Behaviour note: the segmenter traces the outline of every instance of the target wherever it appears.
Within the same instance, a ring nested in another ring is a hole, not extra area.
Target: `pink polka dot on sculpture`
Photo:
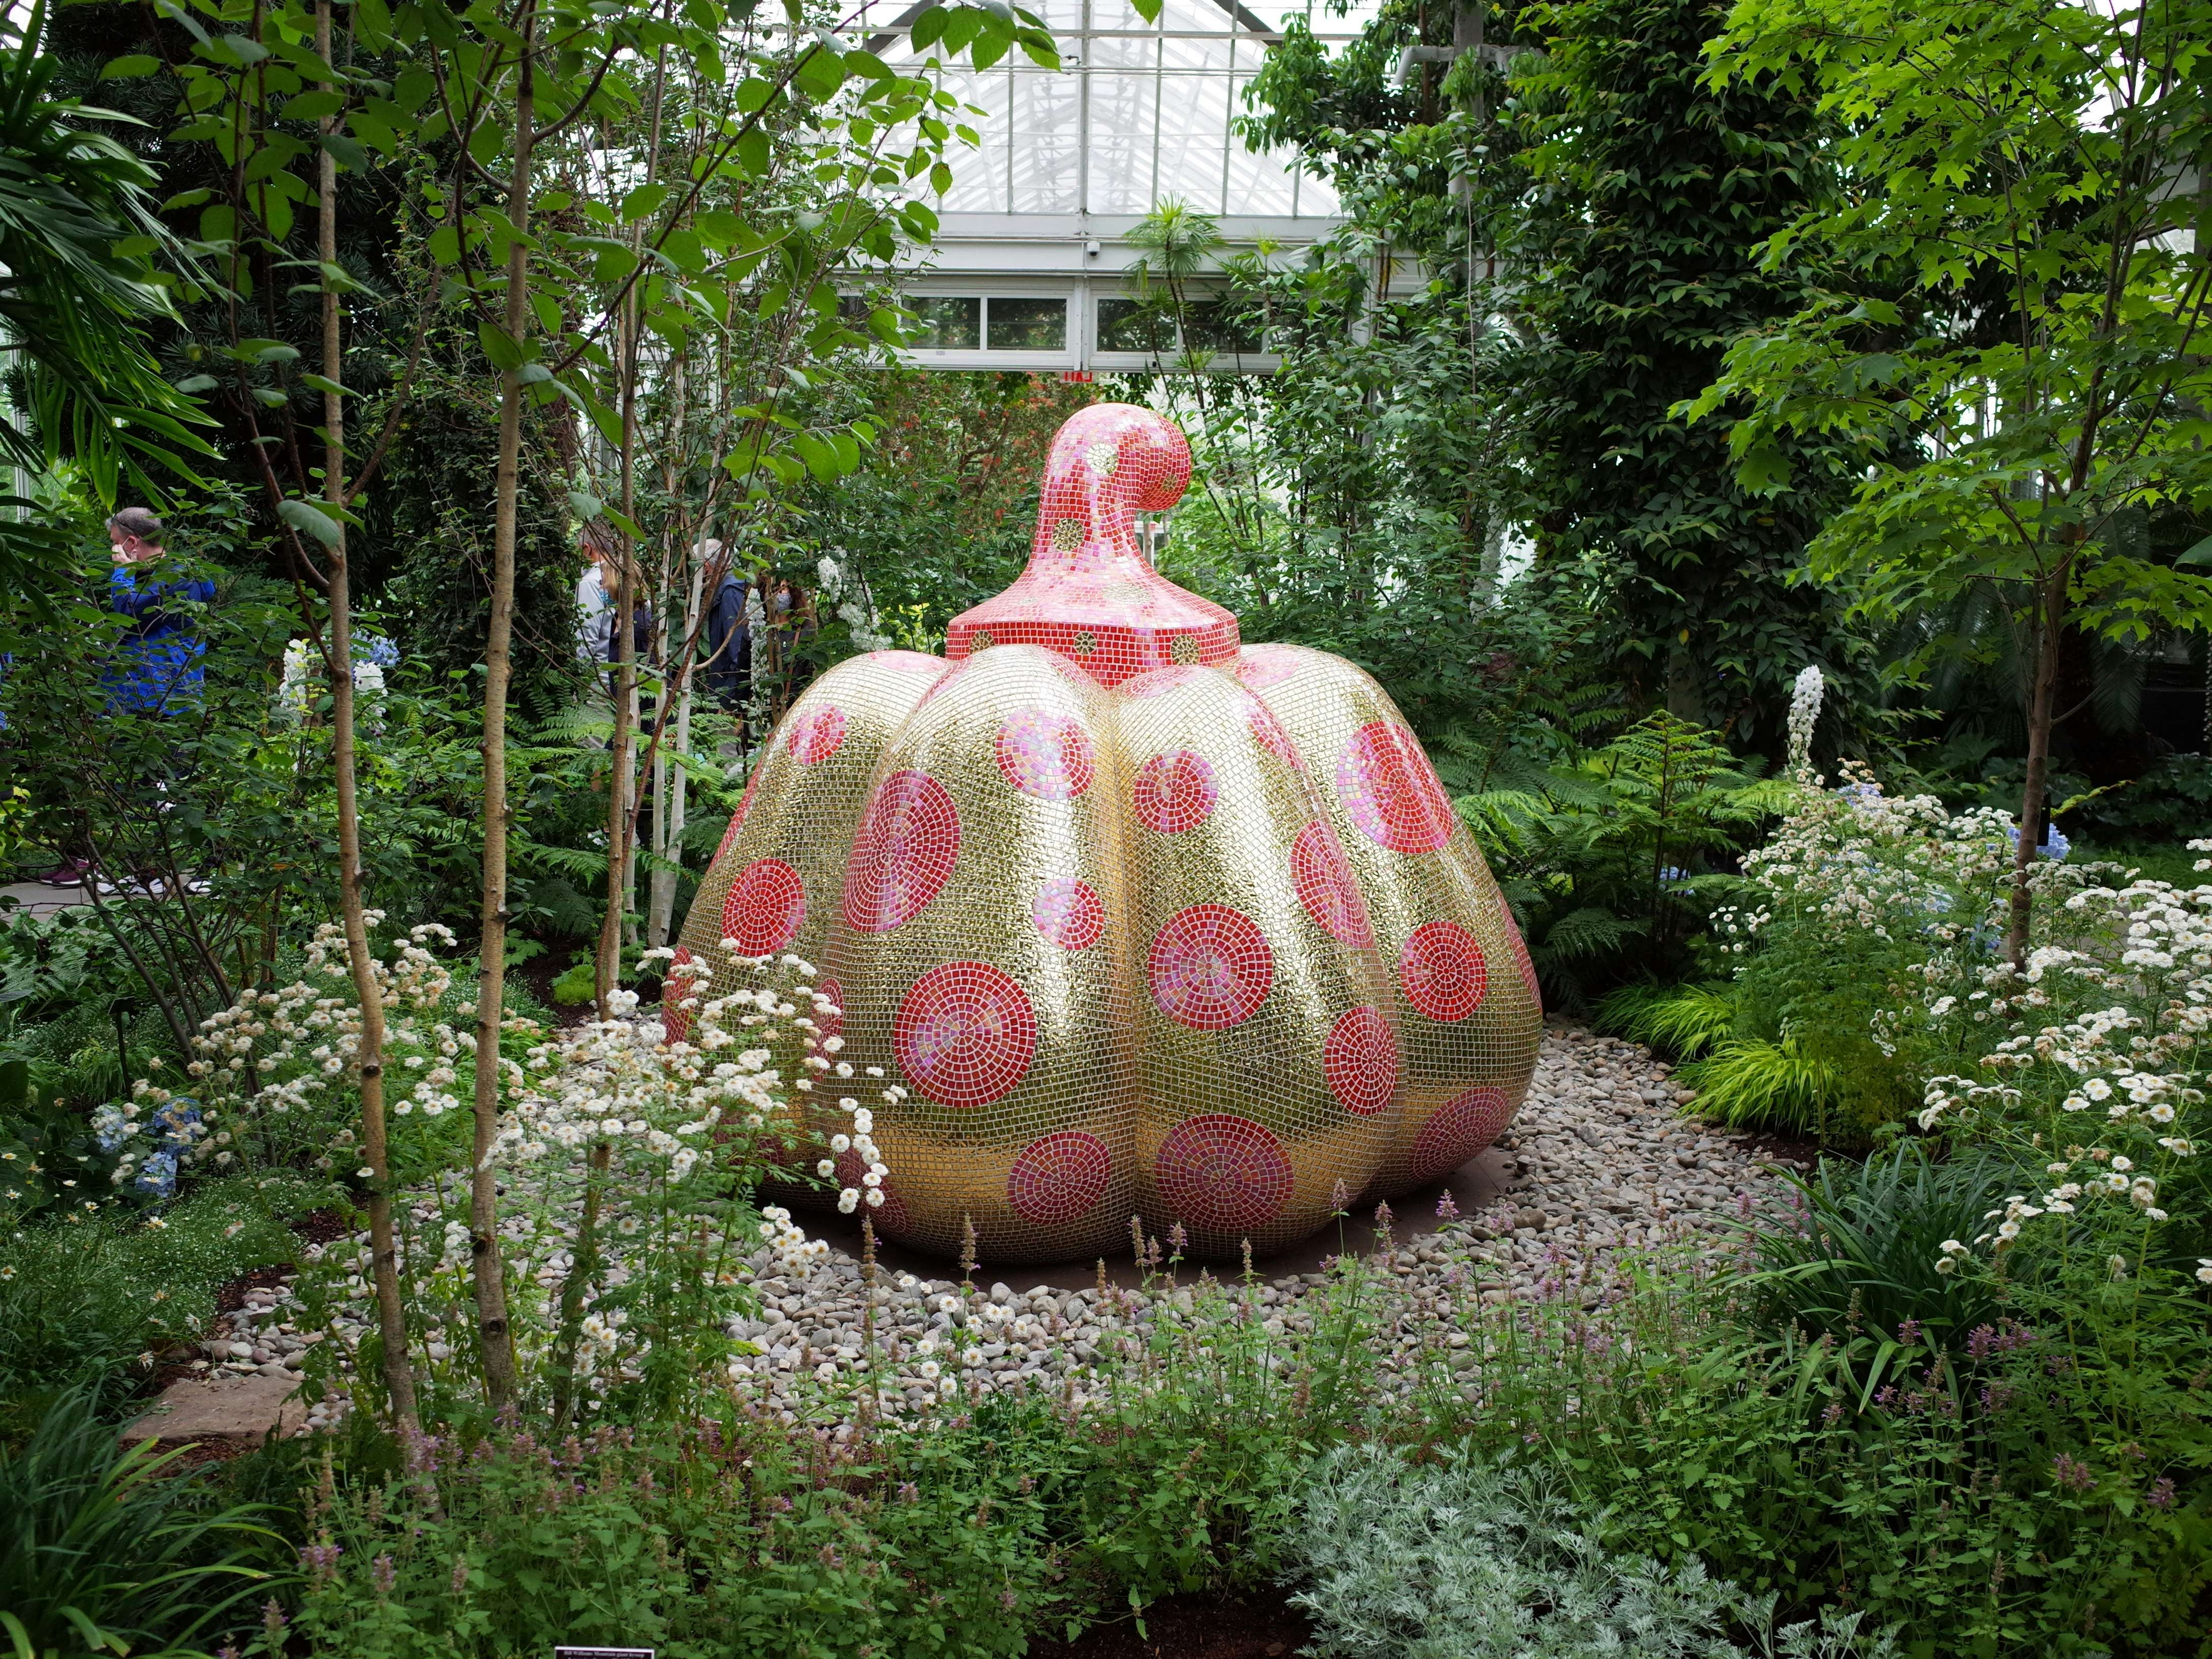
[[[1532,959],[1519,930],[1508,915],[1504,919],[1510,945],[1530,1001],[1540,1010],[1541,1000],[1538,980]],[[1501,900],[1500,909],[1504,908]]]
[[[1091,742],[1076,719],[1034,708],[1024,708],[1011,714],[1001,726],[996,741],[996,758],[1001,773],[1018,791],[1041,799],[1061,802],[1084,794],[1094,779],[1094,762]]]
[[[1299,661],[1295,651],[1262,645],[1244,647],[1240,653],[1235,672],[1237,680],[1253,690],[1264,690],[1290,678],[1298,670]]]
[[[1212,766],[1203,757],[1188,749],[1155,755],[1139,769],[1133,787],[1134,807],[1139,821],[1148,828],[1161,833],[1179,833],[1198,826],[1212,813],[1218,795]]]
[[[1322,928],[1337,940],[1360,948],[1371,948],[1375,942],[1366,908],[1352,869],[1336,835],[1325,819],[1310,821],[1293,841],[1291,862],[1294,889],[1302,904]]]
[[[941,784],[924,772],[902,770],[888,776],[872,796],[856,831],[843,893],[843,913],[849,926],[866,933],[884,933],[899,927],[922,909],[943,886],[958,860],[961,840],[960,818],[952,799]]]
[[[803,764],[812,765],[828,758],[842,744],[849,725],[845,711],[833,704],[822,704],[800,714],[792,721],[786,741],[787,749]]]
[[[780,860],[763,859],[744,866],[732,883],[724,902],[721,921],[724,938],[734,940],[737,951],[747,957],[763,957],[782,948],[797,935],[804,923],[805,909],[804,883],[793,867]]]
[[[923,1098],[946,1106],[974,1109],[1000,1098],[1019,1085],[1036,1054],[1036,1024],[1033,1008],[1018,983],[1000,969],[981,961],[958,961],[940,965],[919,977],[902,1000],[894,1021],[894,1051],[902,1073]]]
[[[1109,1183],[1111,1160],[1106,1145],[1095,1135],[1078,1131],[1058,1131],[1030,1142],[1016,1158],[1009,1173],[1006,1191],[1010,1206],[1021,1218],[1041,1224],[1072,1222],[1090,1212],[1103,1197]]]
[[[694,1025],[691,1012],[679,1006],[684,1000],[695,996],[705,976],[678,973],[675,970],[699,961],[685,946],[678,946],[661,988],[662,1022],[668,1042],[689,1042]]]
[[[1184,665],[1157,668],[1124,680],[1117,689],[1123,697],[1141,700],[1158,696],[1190,682],[1206,671],[1196,666]]]
[[[1425,924],[1408,936],[1397,963],[1400,983],[1408,1001],[1419,1012],[1439,1022],[1453,1023],[1468,1018],[1482,1001],[1487,988],[1486,963],[1480,946],[1462,927],[1443,920]]]
[[[1198,1030],[1226,1030],[1250,1017],[1263,1004],[1273,983],[1273,955],[1258,926],[1240,912],[1218,903],[1200,903],[1179,911],[1161,927],[1148,948],[1146,967],[1152,994],[1162,1012],[1182,1024]]]
[[[1294,770],[1304,769],[1304,760],[1288,733],[1267,706],[1255,697],[1250,699],[1248,709],[1248,723],[1255,738],[1262,747]]]
[[[1085,950],[1100,938],[1105,921],[1103,906],[1097,893],[1086,884],[1069,878],[1054,878],[1044,883],[1032,905],[1032,919],[1040,934],[1049,943],[1072,951]]]
[[[865,660],[897,672],[917,674],[939,672],[947,666],[945,660],[930,654],[900,649],[867,653]]]
[[[1336,768],[1336,787],[1352,819],[1364,834],[1383,848],[1402,853],[1424,853],[1439,849],[1449,841],[1457,822],[1448,798],[1417,740],[1408,730],[1384,720],[1363,726],[1341,752]]]
[[[1492,1142],[1511,1116],[1511,1103],[1503,1089],[1485,1085],[1469,1088],[1449,1099],[1431,1115],[1417,1135],[1410,1152],[1408,1173],[1416,1184],[1431,1181],[1456,1169]]]
[[[1364,1116],[1382,1112],[1395,1095],[1399,1080],[1399,1052],[1395,1037],[1386,1018],[1376,1008],[1363,1006],[1350,1010],[1336,1021],[1324,1046],[1324,1075],[1331,1093],[1346,1109]]]
[[[862,1180],[867,1170],[857,1152],[849,1149],[836,1158],[836,1172],[841,1188],[857,1188],[864,1194],[855,1212],[855,1216],[871,1218],[879,1230],[897,1232],[905,1231],[910,1219],[907,1207],[894,1188],[889,1177],[884,1177],[880,1188],[884,1197],[881,1205],[868,1206],[864,1196],[867,1189]]]
[[[1234,1115],[1208,1114],[1185,1120],[1168,1133],[1154,1159],[1154,1178],[1160,1199],[1168,1212],[1190,1225],[1211,1231],[1231,1233],[1257,1229],[1276,1218],[1294,1187],[1291,1166],[1274,1135],[1256,1121]]]

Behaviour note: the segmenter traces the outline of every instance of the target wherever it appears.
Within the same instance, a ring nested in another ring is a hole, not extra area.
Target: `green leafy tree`
[[[1851,0],[1741,0],[1706,82],[1715,91],[1770,83],[1817,101],[1837,132],[1832,153],[1844,186],[1767,239],[1765,269],[1818,276],[1790,316],[1737,343],[1694,413],[1747,410],[1729,434],[1744,487],[1779,502],[1800,487],[1793,454],[1809,441],[1856,447],[1869,468],[1847,507],[1825,526],[1809,550],[1812,572],[1876,617],[1893,617],[1982,592],[2006,607],[2024,643],[2028,741],[2007,943],[2014,965],[2025,962],[2031,910],[2028,871],[2042,833],[2064,634],[2140,642],[2158,630],[2212,628],[2212,582],[2187,566],[2212,561],[2205,544],[2175,561],[2149,557],[2130,520],[2148,508],[2201,508],[2212,482],[2205,410],[2212,398],[2205,326],[2212,295],[2212,198],[2204,184],[2212,144],[2206,97],[2212,10],[2205,0],[2104,9],[2043,0],[1954,0],[1905,14]],[[1954,637],[1946,631],[1906,665],[1921,667]]]
[[[1795,584],[1807,545],[1842,495],[1848,449],[1814,432],[1789,438],[1793,481],[1786,493],[1750,489],[1735,477],[1724,431],[1684,420],[1674,405],[1703,392],[1718,372],[1730,340],[1794,313],[1803,299],[1798,276],[1760,266],[1763,240],[1799,220],[1826,188],[1820,129],[1809,98],[1753,76],[1721,85],[1704,80],[1705,52],[1719,20],[1700,0],[1572,0],[1522,11],[1520,29],[1543,49],[1515,59],[1509,96],[1527,173],[1526,211],[1504,253],[1515,268],[1525,349],[1510,368],[1524,405],[1513,430],[1543,558],[1590,550],[1611,556],[1612,661],[1637,698],[1779,751],[1789,680],[1808,661],[1849,682],[1856,661],[1830,595]]]

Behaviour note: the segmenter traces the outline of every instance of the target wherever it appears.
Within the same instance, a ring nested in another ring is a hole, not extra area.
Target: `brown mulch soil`
[[[1768,1132],[1735,1135],[1735,1139],[1759,1158],[1790,1169],[1809,1171],[1814,1167],[1824,1147],[1815,1139]]]
[[[326,1208],[315,1211],[292,1222],[289,1229],[304,1242],[313,1244],[326,1244],[350,1235],[355,1230],[355,1224],[335,1210]]]
[[[1092,1627],[1072,1644],[1040,1639],[1030,1642],[1029,1651],[1034,1659],[1287,1659],[1311,1641],[1312,1630],[1304,1613],[1290,1607],[1282,1593],[1266,1588],[1234,1599],[1194,1594],[1175,1596],[1152,1604],[1144,1610],[1142,1636],[1133,1618]]]

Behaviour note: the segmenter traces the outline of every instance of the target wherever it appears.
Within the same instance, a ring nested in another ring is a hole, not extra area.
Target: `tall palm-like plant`
[[[155,173],[119,142],[85,124],[129,118],[49,94],[57,60],[40,57],[46,10],[42,0],[23,18],[0,13],[0,337],[17,385],[17,408],[0,413],[0,459],[38,471],[65,456],[80,465],[100,497],[111,500],[118,483],[155,494],[149,468],[191,480],[187,453],[211,452],[190,428],[204,418],[193,399],[165,380],[143,333],[145,323],[172,315],[172,301],[151,255],[177,250],[173,237],[156,220],[148,192]],[[32,513],[19,521],[0,517],[0,595],[27,590],[30,562],[53,546],[53,532]],[[8,495],[0,505],[30,511],[32,503]]]

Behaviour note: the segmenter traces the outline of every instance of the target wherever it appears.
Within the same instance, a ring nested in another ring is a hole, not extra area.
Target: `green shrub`
[[[158,1454],[150,1441],[126,1449],[100,1415],[94,1394],[80,1389],[58,1397],[21,1449],[0,1454],[0,1629],[18,1655],[75,1656],[103,1651],[146,1659],[190,1654],[204,1637],[234,1624],[243,1603],[270,1589],[270,1574],[253,1563],[267,1544],[282,1542],[258,1522],[258,1506],[237,1505],[210,1513],[199,1482],[173,1467],[181,1452]]]
[[[120,1377],[161,1347],[201,1336],[216,1314],[216,1294],[223,1284],[252,1268],[291,1260],[298,1243],[279,1218],[309,1206],[317,1192],[296,1183],[234,1179],[211,1184],[195,1195],[151,1216],[108,1208],[32,1224],[0,1241],[0,1400],[19,1407],[23,1394]]]
[[[1746,1279],[1757,1319],[1775,1331],[1791,1327],[1847,1345],[1868,1330],[1903,1347],[1960,1351],[1968,1333],[2003,1317],[2004,1300],[1994,1280],[1957,1274],[1942,1245],[1978,1234],[2015,1176],[2009,1166],[1979,1153],[1938,1163],[1919,1143],[1905,1142],[1861,1164],[1823,1156],[1810,1179],[1789,1176],[1793,1207],[1785,1215],[1765,1218],[1754,1231],[1756,1270]]]

